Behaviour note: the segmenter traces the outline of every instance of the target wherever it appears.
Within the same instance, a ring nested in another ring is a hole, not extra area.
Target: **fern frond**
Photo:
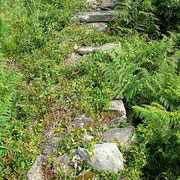
[[[2,137],[7,130],[9,126],[8,122],[11,117],[12,117],[11,113],[12,103],[12,99],[15,92],[15,88],[14,87],[16,79],[16,74],[8,71],[7,67],[3,64],[3,61],[1,61],[0,66],[0,135],[1,139]],[[0,57],[1,59],[3,58],[1,57]]]

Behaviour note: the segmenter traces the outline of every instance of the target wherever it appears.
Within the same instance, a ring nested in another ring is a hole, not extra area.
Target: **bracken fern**
[[[179,50],[173,55],[173,50],[174,46],[172,40],[167,40],[166,38],[159,42],[151,42],[147,43],[145,38],[136,35],[124,41],[122,45],[122,49],[116,49],[116,54],[113,58],[112,62],[108,63],[100,63],[99,65],[102,69],[107,80],[115,90],[117,96],[124,96],[127,100],[136,96],[145,97],[149,99],[153,98],[151,101],[155,100],[160,103],[163,103],[166,107],[170,107],[172,110],[175,103],[177,106],[177,99],[179,96],[179,88],[177,88],[179,80],[179,77],[175,74],[177,67]],[[173,103],[168,102],[170,94],[174,97]],[[170,86],[168,81],[174,82]],[[174,89],[174,91],[171,90]]]

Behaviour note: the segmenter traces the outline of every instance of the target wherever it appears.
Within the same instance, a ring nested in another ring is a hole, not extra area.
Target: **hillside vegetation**
[[[85,133],[90,131],[95,137],[91,144],[87,145],[90,150],[99,139],[97,131],[104,131],[103,124],[103,119],[109,116],[108,111],[110,100],[122,97],[127,110],[128,124],[136,126],[136,143],[132,144],[128,151],[123,151],[125,167],[121,173],[100,172],[92,170],[99,179],[110,179],[115,180],[121,177],[125,179],[162,179],[175,180],[180,177],[180,170],[179,166],[180,158],[180,76],[180,4],[179,0],[118,0],[119,4],[116,9],[119,17],[113,22],[109,22],[107,30],[103,33],[96,30],[90,32],[86,26],[81,26],[74,17],[80,12],[88,11],[84,0],[0,0],[0,45],[1,49],[0,60],[0,179],[26,179],[26,175],[36,158],[38,154],[42,152],[43,144],[48,140],[41,134],[52,125],[64,138],[59,149],[59,154],[62,155],[82,146],[83,142],[82,137]],[[121,41],[121,48],[117,48],[115,54],[108,53],[104,54],[99,52],[88,55],[78,63],[71,61],[69,54],[75,51],[76,47],[89,46],[93,45],[97,46],[116,41]],[[95,128],[76,130],[71,130],[71,118],[86,112],[86,114],[95,120]],[[51,171],[52,156],[45,165],[46,179],[73,179],[77,177],[75,172],[68,177],[62,172],[54,175]],[[91,168],[83,165],[84,169],[88,170]]]

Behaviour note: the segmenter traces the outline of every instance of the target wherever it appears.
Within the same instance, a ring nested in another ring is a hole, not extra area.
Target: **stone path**
[[[53,163],[53,168],[57,171],[61,172],[62,171],[66,172],[69,170],[75,171],[77,166],[77,160],[82,163],[85,159],[89,166],[100,171],[104,171],[121,172],[124,167],[123,160],[123,156],[118,147],[113,141],[118,141],[124,147],[125,151],[130,145],[133,140],[133,133],[135,132],[135,128],[133,126],[121,127],[124,122],[127,122],[126,111],[122,100],[113,100],[109,102],[112,106],[108,109],[117,116],[104,126],[110,128],[109,130],[102,133],[102,137],[98,144],[94,144],[94,154],[85,148],[79,148],[73,151],[73,158],[71,161],[68,154],[64,154],[63,156],[55,157],[56,163]],[[111,2],[105,1],[100,4],[94,0],[87,0],[87,6],[91,6],[97,11],[83,13],[78,16],[80,22],[90,26],[93,26],[103,33],[107,26],[106,22],[113,21],[117,18],[114,9],[120,3],[116,2]],[[51,136],[46,144],[42,153],[38,156],[33,165],[27,174],[27,179],[32,180],[43,180],[43,164],[48,157],[50,157],[57,152],[59,144],[61,137],[55,135],[52,130]],[[99,51],[99,52],[104,53],[112,51],[116,48],[121,48],[121,42],[113,42],[111,43],[105,44],[99,47],[89,46],[91,47],[83,47],[76,50],[76,52],[72,53],[69,57],[76,58],[80,58],[76,53],[82,55]],[[91,127],[94,125],[94,121],[89,117],[83,114],[81,116],[75,117],[71,123],[72,128],[77,129],[87,127]],[[87,134],[84,137],[84,143],[88,143],[94,138],[92,134]],[[83,177],[86,173],[85,171],[83,175],[81,173],[79,177]],[[94,178],[93,172],[90,176]],[[61,169],[58,168],[61,167]]]

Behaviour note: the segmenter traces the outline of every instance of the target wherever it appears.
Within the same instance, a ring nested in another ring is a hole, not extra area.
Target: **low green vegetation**
[[[125,163],[125,169],[121,174],[105,172],[101,173],[83,164],[84,169],[93,171],[99,179],[111,179],[115,180],[121,177],[128,179],[170,179],[174,180],[179,178],[180,136],[179,126],[180,114],[180,51],[179,47],[180,41],[180,34],[179,30],[180,14],[179,10],[180,6],[179,0],[121,0],[117,0],[121,3],[116,9],[119,15],[116,21],[108,24],[108,30],[104,33],[96,31],[89,31],[87,27],[80,26],[77,20],[71,18],[76,14],[86,10],[85,0],[0,0],[0,45],[1,49],[0,62],[0,179],[26,179],[26,174],[39,153],[41,153],[46,139],[42,137],[42,133],[53,124],[57,124],[55,130],[65,138],[60,143],[59,155],[71,152],[74,149],[83,145],[90,149],[99,139],[98,132],[103,131],[103,117],[111,116],[108,111],[110,99],[122,97],[127,110],[128,123],[136,126],[136,134],[137,140],[127,152],[123,152]],[[70,53],[76,51],[77,47],[99,45],[120,40],[122,47],[115,49],[114,53],[108,53],[103,54],[99,52],[86,56],[77,62],[70,58]],[[95,127],[78,130],[71,129],[71,118],[83,113],[85,113],[95,120]],[[47,179],[65,179],[67,175],[61,172],[55,176],[49,169],[53,159],[51,158],[45,167]],[[91,132],[96,138],[88,145],[83,144],[83,135],[87,132]],[[75,172],[70,172],[69,179],[76,177]]]

